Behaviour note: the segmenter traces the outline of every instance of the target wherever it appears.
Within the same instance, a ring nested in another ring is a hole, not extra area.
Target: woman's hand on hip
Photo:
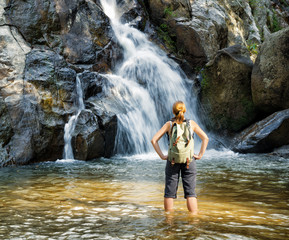
[[[193,155],[196,160],[199,160],[203,157],[201,155],[197,155],[195,154]]]
[[[160,158],[163,160],[167,160],[168,159],[168,155],[164,155]]]

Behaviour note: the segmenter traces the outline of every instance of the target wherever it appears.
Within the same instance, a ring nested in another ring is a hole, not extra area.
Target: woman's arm
[[[198,155],[194,154],[194,158],[197,159],[201,159],[203,155],[204,154],[208,144],[209,140],[208,136],[206,134],[196,123],[192,121],[193,124],[191,124],[192,127],[194,132],[201,138],[202,142],[201,148],[199,153]]]
[[[153,137],[151,141],[152,144],[155,150],[160,157],[161,159],[166,160],[168,156],[163,154],[159,146],[158,142],[161,137],[167,132],[170,130],[170,122],[167,122],[167,123],[163,125],[163,126]]]

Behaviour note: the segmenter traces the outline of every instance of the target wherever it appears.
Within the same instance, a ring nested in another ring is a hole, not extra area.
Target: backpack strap
[[[169,123],[170,121],[170,128],[168,133],[167,131],[167,137],[169,143],[170,140],[170,135],[172,127],[172,122],[170,119]]]
[[[186,119],[186,124],[189,131],[189,139],[193,138],[194,140],[194,133],[192,133],[191,125],[190,124],[190,120],[188,119]]]

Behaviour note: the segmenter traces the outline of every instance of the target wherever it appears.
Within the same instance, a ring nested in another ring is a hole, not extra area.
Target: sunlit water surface
[[[197,189],[200,213],[198,216],[190,216],[187,212],[181,186],[179,188],[178,198],[175,202],[175,212],[169,215],[163,212],[163,197],[165,161],[159,160],[154,154],[125,157],[117,157],[110,159],[100,159],[89,162],[62,160],[55,162],[48,162],[27,166],[6,168],[0,169],[0,239],[288,239],[289,233],[289,204],[288,200],[289,192],[288,167],[289,160],[271,155],[240,155],[227,151],[220,152],[209,150],[203,160],[197,162],[198,172],[198,180]]]

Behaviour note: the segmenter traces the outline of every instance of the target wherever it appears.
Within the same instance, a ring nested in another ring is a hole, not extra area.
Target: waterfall
[[[123,49],[123,60],[117,64],[113,74],[105,74],[105,76],[110,82],[113,87],[111,89],[112,94],[117,100],[126,109],[126,113],[117,114],[118,121],[118,125],[115,148],[116,153],[124,154],[133,153],[141,153],[153,150],[150,141],[153,135],[159,130],[162,125],[172,117],[172,106],[175,101],[180,100],[186,103],[187,109],[186,118],[197,120],[195,108],[197,103],[192,91],[192,81],[188,80],[185,75],[177,64],[166,56],[164,52],[148,40],[145,34],[127,24],[120,23],[120,14],[115,0],[101,0],[101,2],[104,12],[110,19],[112,28],[119,43]],[[161,147],[164,147],[164,141],[161,141]]]
[[[63,158],[66,159],[74,159],[73,149],[72,148],[71,143],[72,135],[74,131],[78,117],[82,110],[86,109],[85,108],[83,100],[83,92],[80,79],[79,78],[77,74],[76,78],[76,82],[77,102],[77,113],[74,115],[70,117],[69,121],[65,124],[64,131],[64,142],[65,142]]]

